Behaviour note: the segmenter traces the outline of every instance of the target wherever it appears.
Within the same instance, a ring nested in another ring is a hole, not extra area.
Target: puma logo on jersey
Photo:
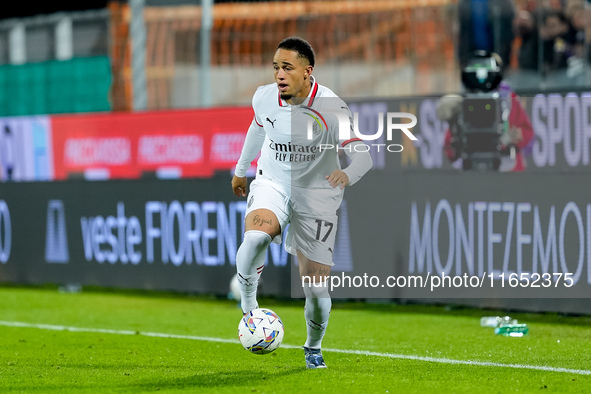
[[[266,120],[270,123],[271,123],[271,124],[274,129],[274,124],[276,121],[276,120],[275,118],[272,122],[267,116]]]

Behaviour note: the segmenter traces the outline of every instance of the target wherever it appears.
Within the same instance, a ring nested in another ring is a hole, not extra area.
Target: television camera
[[[500,57],[485,51],[478,51],[462,62],[461,78],[466,91],[463,95],[447,95],[442,97],[437,104],[437,114],[440,119],[448,122],[451,134],[451,148],[454,152],[456,158],[462,158],[463,169],[498,170],[503,157],[515,157],[516,147],[512,144],[508,131],[508,125],[511,96],[507,97],[499,92],[499,86],[502,80],[502,66]]]

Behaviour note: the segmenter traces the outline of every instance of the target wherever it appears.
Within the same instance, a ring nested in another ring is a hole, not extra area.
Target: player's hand
[[[341,170],[337,169],[330,174],[331,175],[326,176],[326,178],[333,189],[334,188],[338,186],[342,189],[349,183],[349,179],[346,173]]]
[[[247,178],[245,177],[238,177],[234,175],[231,183],[234,194],[239,197],[246,197],[247,193]]]

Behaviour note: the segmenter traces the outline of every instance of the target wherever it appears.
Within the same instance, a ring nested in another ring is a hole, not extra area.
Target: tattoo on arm
[[[255,215],[255,216],[253,219],[253,225],[261,227],[264,225],[262,224],[267,224],[272,225],[272,220],[270,219],[264,219],[259,216],[260,215]]]

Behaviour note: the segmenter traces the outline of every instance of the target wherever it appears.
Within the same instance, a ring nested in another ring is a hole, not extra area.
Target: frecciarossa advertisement
[[[228,108],[221,109],[182,111],[150,112],[139,114],[113,114],[105,115],[54,117],[52,121],[54,154],[56,158],[55,167],[55,180],[63,180],[77,175],[86,179],[133,179],[152,174],[160,178],[211,177],[217,170],[230,170],[238,159],[247,129],[253,117],[252,108]]]
[[[171,179],[203,177],[208,179],[218,171],[229,171],[234,167],[239,157],[246,132],[253,118],[253,110],[248,107],[234,107],[202,110],[170,111],[156,111],[141,113],[121,113],[0,118],[0,181],[39,181],[77,179],[97,180],[120,179],[136,179],[148,176]]]

